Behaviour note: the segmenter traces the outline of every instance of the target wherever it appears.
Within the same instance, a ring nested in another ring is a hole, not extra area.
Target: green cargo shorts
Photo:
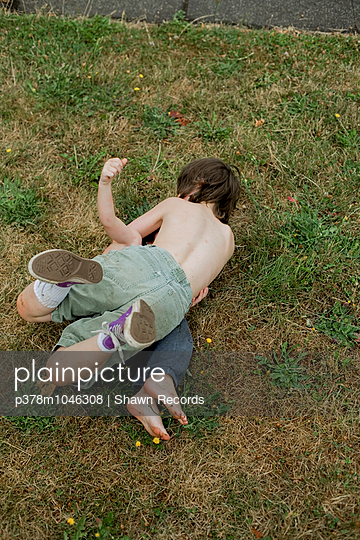
[[[101,331],[103,322],[112,322],[129,309],[132,304],[138,299],[145,300],[154,312],[156,325],[156,340],[160,340],[170,333],[181,321],[190,307],[192,299],[192,290],[185,273],[169,252],[154,245],[148,246],[130,246],[120,251],[114,250],[94,258],[103,267],[103,279],[97,284],[72,286],[68,295],[52,313],[52,320],[56,322],[78,319],[65,328],[60,339],[55,348],[60,346],[67,347],[94,336],[96,331]],[[122,348],[126,360],[138,352],[126,344]]]

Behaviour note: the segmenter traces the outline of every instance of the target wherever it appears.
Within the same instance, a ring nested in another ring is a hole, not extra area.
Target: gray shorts
[[[56,346],[68,347],[74,344],[94,336],[94,331],[101,331],[103,321],[110,323],[115,320],[128,309],[138,299],[144,299],[154,312],[156,324],[156,341],[160,340],[171,332],[175,327],[179,325],[191,305],[192,297],[192,290],[185,273],[169,252],[154,245],[149,246],[130,246],[120,251],[114,250],[94,258],[102,266],[104,275],[100,283],[89,285],[74,285],[68,295],[52,313],[52,320],[56,322],[78,319],[65,328],[59,341]],[[132,350],[128,345],[124,345],[123,349],[125,360],[136,354],[137,350]]]

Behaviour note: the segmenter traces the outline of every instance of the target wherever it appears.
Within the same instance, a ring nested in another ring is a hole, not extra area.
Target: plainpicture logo
[[[138,367],[137,374],[134,378],[131,375],[130,368],[118,363],[117,367],[107,366],[99,368],[99,363],[95,361],[95,368],[94,373],[90,368],[81,365],[82,359],[77,354],[79,365],[75,368],[70,366],[59,368],[59,363],[55,361],[55,368],[51,367],[37,367],[35,357],[31,362],[31,369],[24,367],[16,367],[14,372],[15,378],[15,391],[19,390],[19,385],[29,381],[34,382],[40,381],[44,383],[51,382],[61,387],[68,379],[69,373],[71,377],[69,384],[76,384],[79,392],[83,383],[96,382],[102,381],[106,383],[110,383],[116,381],[123,382],[127,381],[134,383],[147,378],[147,372],[154,382],[162,382],[165,375],[164,369],[158,367],[152,368],[144,367],[142,370]]]

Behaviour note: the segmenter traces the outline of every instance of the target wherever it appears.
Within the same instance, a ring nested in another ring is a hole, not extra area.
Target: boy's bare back
[[[154,244],[168,251],[183,269],[190,283],[194,297],[211,283],[220,272],[233,253],[234,249],[234,238],[230,227],[214,215],[214,203],[206,202],[199,202],[195,203],[189,201],[194,191],[183,197],[172,197],[165,200],[127,226],[115,216],[111,190],[112,179],[117,175],[126,164],[127,159],[112,158],[105,164],[100,178],[98,196],[98,209],[101,222],[114,243],[107,251],[111,249],[122,249],[127,246],[141,244],[142,239],[159,229]]]
[[[154,242],[155,245],[167,250],[181,266],[190,282],[194,296],[211,283],[220,272],[234,251],[234,239],[233,234],[229,226],[222,223],[213,215],[212,204],[195,204],[183,199],[173,197],[165,200],[147,213],[133,222],[131,226],[141,233],[142,237],[160,227],[159,232]]]

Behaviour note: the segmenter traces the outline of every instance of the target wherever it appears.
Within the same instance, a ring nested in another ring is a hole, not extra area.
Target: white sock
[[[55,284],[44,282],[37,279],[34,284],[34,293],[40,304],[47,308],[54,308],[58,306],[64,299],[70,291],[71,287],[60,287]]]

